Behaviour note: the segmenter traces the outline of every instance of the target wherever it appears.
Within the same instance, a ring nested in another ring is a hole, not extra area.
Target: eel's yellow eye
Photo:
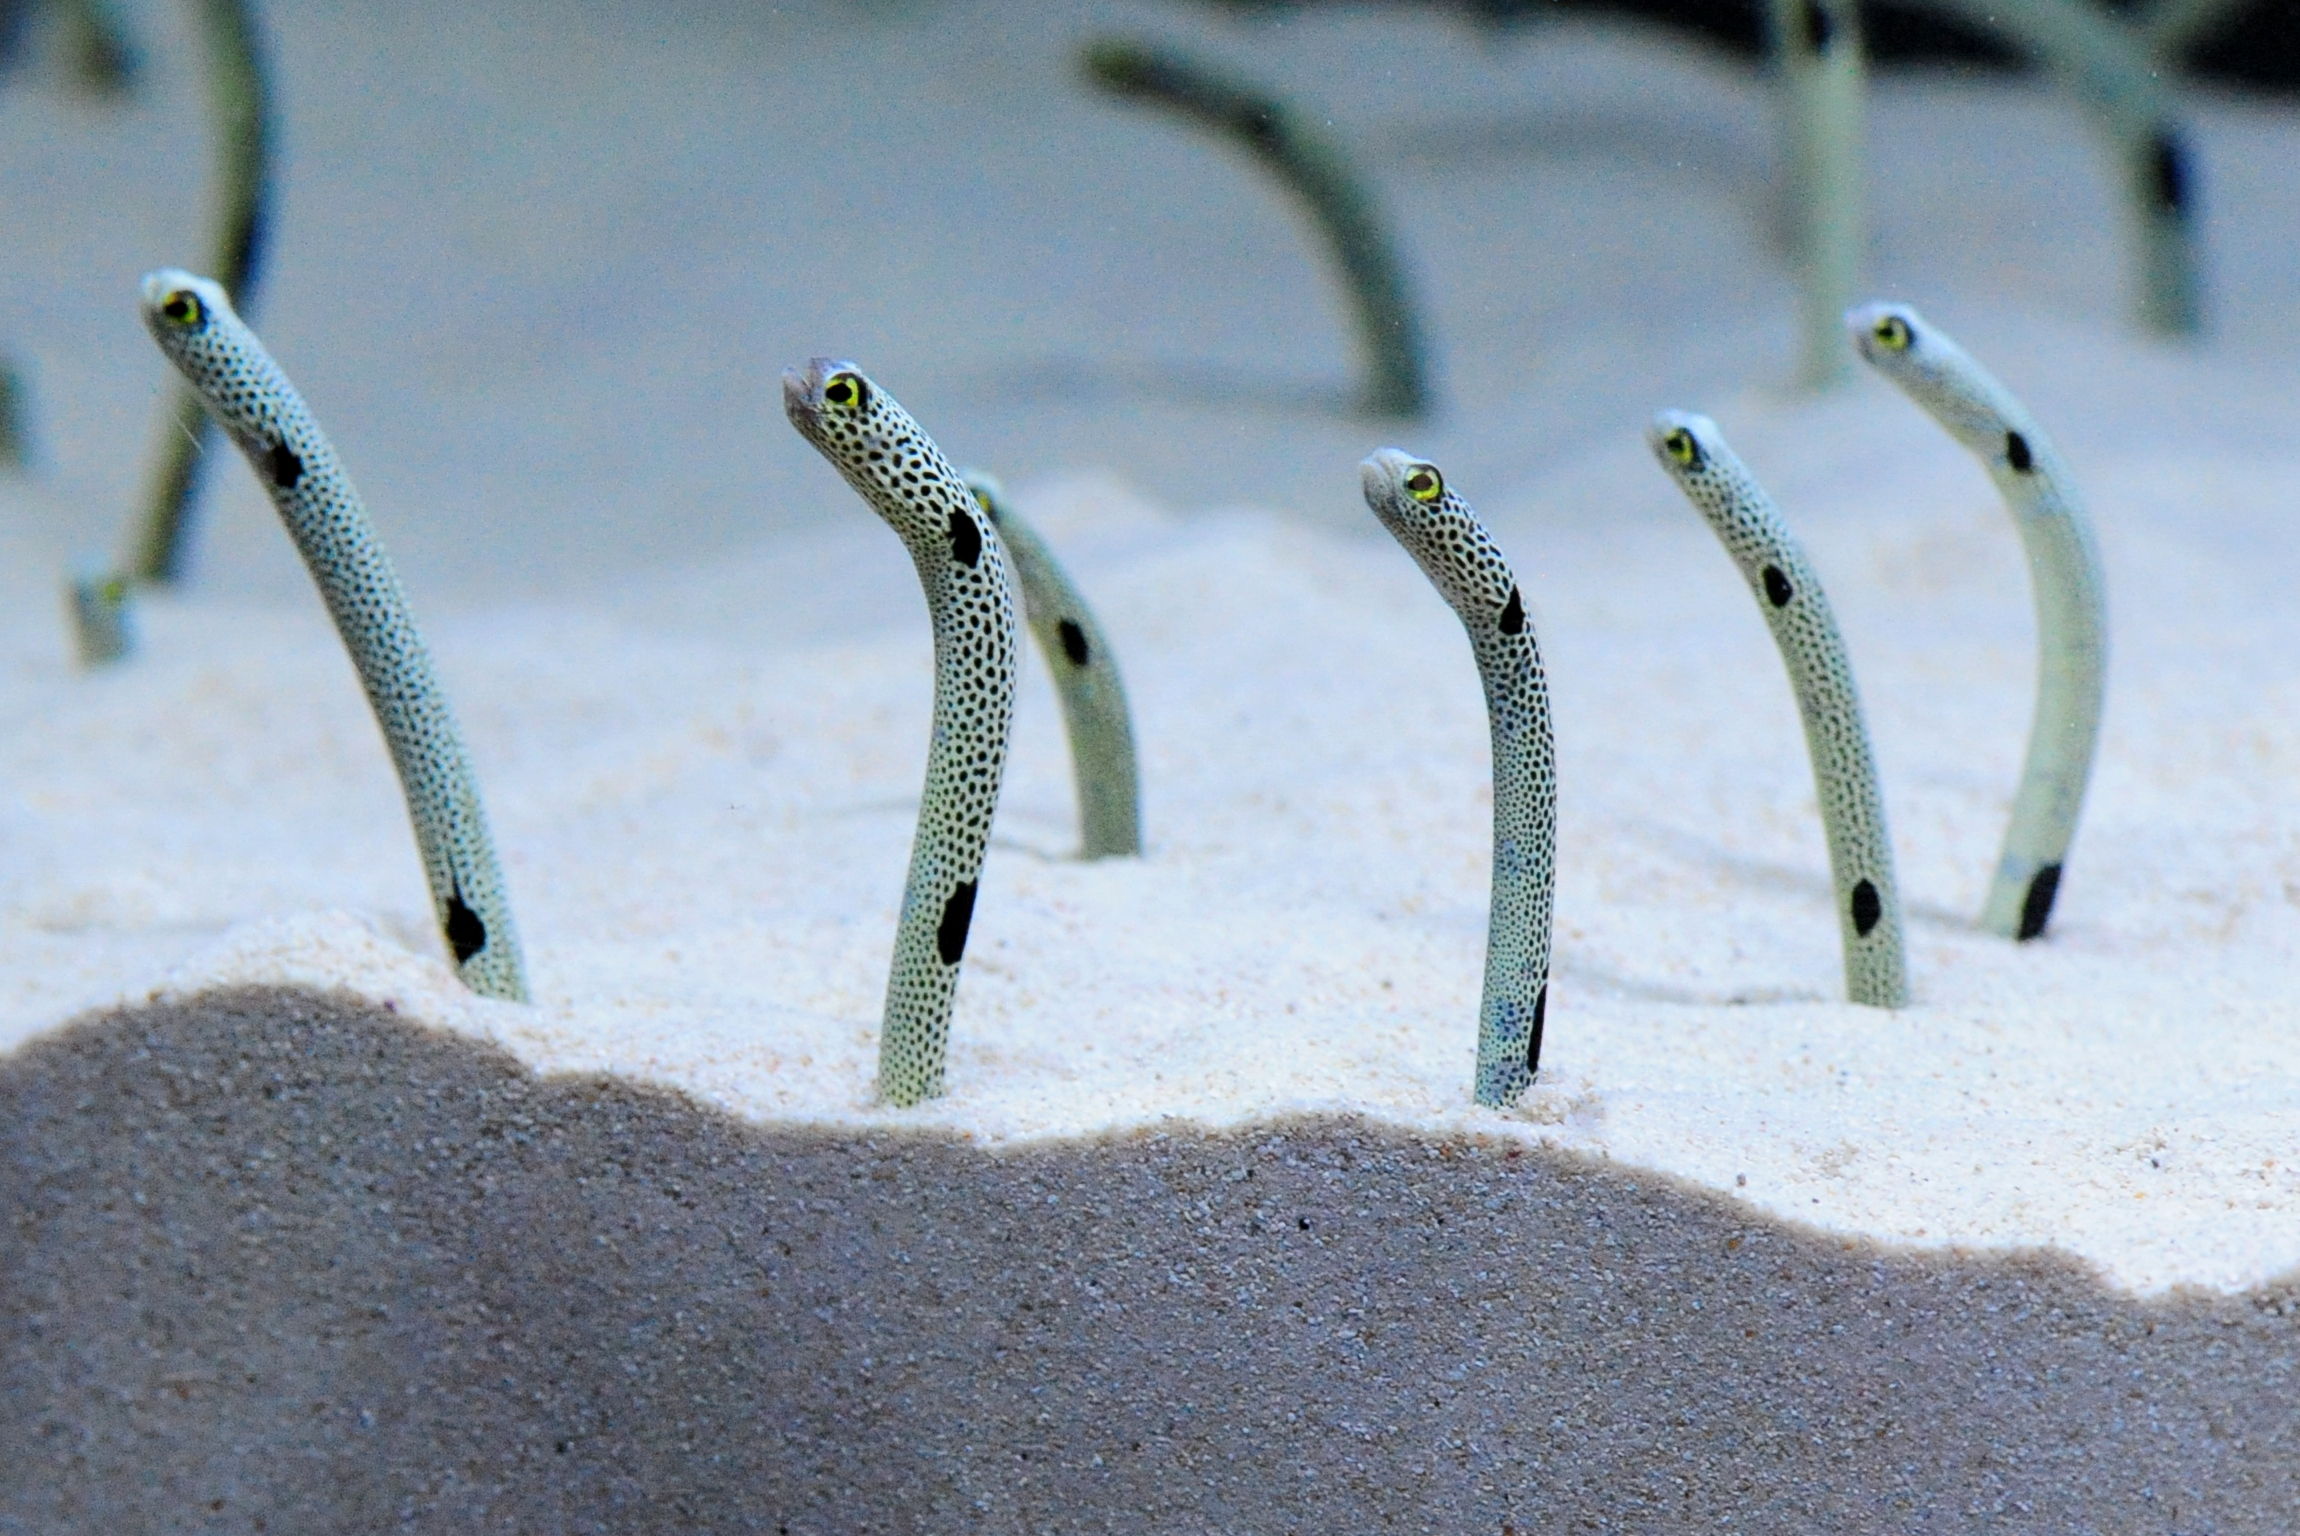
[[[995,518],[995,511],[989,493],[980,486],[968,487],[977,508],[986,515]]]
[[[1444,496],[1444,486],[1442,477],[1436,467],[1421,463],[1413,467],[1403,481],[1404,487],[1413,498],[1424,503],[1435,503]]]
[[[1671,459],[1681,465],[1689,468],[1700,464],[1701,454],[1699,444],[1691,432],[1681,427],[1672,429],[1663,439],[1663,447]]]
[[[1891,351],[1906,351],[1913,341],[1913,334],[1906,321],[1896,315],[1888,315],[1875,323],[1872,333],[1879,346]]]
[[[179,289],[168,294],[160,307],[161,314],[170,321],[186,328],[198,327],[205,319],[204,307],[196,294],[187,289]]]
[[[869,386],[859,374],[842,371],[831,375],[825,382],[822,392],[823,399],[829,404],[843,408],[860,409],[867,403]]]

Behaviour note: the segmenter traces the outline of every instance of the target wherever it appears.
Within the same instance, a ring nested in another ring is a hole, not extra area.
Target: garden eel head
[[[961,563],[972,568],[981,549],[976,500],[931,440],[900,404],[850,362],[817,357],[803,369],[788,370],[782,379],[786,412],[794,426],[902,536],[924,575],[954,548]]]
[[[1458,515],[1460,503],[1447,488],[1439,468],[1397,449],[1380,449],[1361,462],[1362,489],[1370,510],[1402,541],[1415,538],[1415,531],[1444,516],[1449,505]]]
[[[1887,374],[1897,376],[1921,353],[1925,322],[1911,306],[1894,303],[1871,303],[1850,309],[1844,318],[1849,338],[1863,359]]]
[[[1647,441],[1664,469],[1688,490],[1713,484],[1735,462],[1714,421],[1699,414],[1671,410],[1658,413],[1647,430]]]
[[[213,346],[217,320],[235,317],[228,297],[219,284],[179,269],[167,268],[148,273],[141,282],[141,306],[145,323],[164,353],[181,366]]]
[[[872,439],[878,437],[883,396],[857,368],[846,361],[817,357],[803,369],[786,369],[782,381],[786,414],[802,435],[837,463],[853,455],[867,453]]]
[[[989,520],[1004,532],[1003,511],[1005,504],[1001,482],[995,477],[981,470],[967,470],[961,476],[977,505]]]
[[[1505,628],[1515,634],[1522,626],[1523,607],[1505,559],[1466,502],[1449,486],[1437,466],[1399,450],[1382,448],[1361,463],[1362,490],[1369,507],[1467,623],[1475,625],[1514,608],[1519,617]]]
[[[215,282],[172,267],[152,272],[141,280],[141,308],[145,324],[165,356],[193,386],[219,424],[245,449],[254,453],[275,453],[280,447],[279,396],[289,388],[235,312],[223,287]]]
[[[2000,390],[1956,343],[1904,303],[1873,303],[1854,308],[1844,316],[1849,337],[1862,358],[1929,412],[1968,449],[1985,457],[2002,455],[2013,423],[2007,420]]]

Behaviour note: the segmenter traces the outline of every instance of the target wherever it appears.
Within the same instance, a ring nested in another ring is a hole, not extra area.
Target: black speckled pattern
[[[317,585],[362,681],[402,782],[438,925],[465,983],[482,995],[522,1001],[528,996],[520,949],[476,780],[389,559],[331,446],[294,388],[215,283],[178,270],[162,270],[143,279],[143,318],[158,344],[248,460],[279,512]]]
[[[933,623],[936,663],[933,726],[920,814],[895,944],[882,1028],[878,1091],[892,1105],[909,1106],[943,1092],[950,1014],[1007,750],[1015,681],[1016,614],[1004,546],[968,488],[931,439],[895,400],[848,363],[819,358],[783,377],[786,410],[792,422],[901,538],[918,571]]]
[[[2004,843],[1980,921],[1989,932],[2024,940],[2042,935],[2079,820],[2100,730],[2107,656],[2104,578],[2091,524],[2064,461],[2019,400],[1936,326],[1905,304],[1872,304],[1850,311],[1845,323],[1856,350],[1980,460],[1995,483],[2025,546],[2037,614],[2039,654],[2037,698],[2025,759]],[[1904,346],[1885,345],[1879,328],[1905,340]]]
[[[1024,615],[1049,668],[1062,708],[1072,757],[1085,859],[1141,854],[1139,770],[1128,702],[1113,646],[1083,596],[1043,538],[1009,505],[992,476],[970,472],[964,477],[984,511],[1001,533],[1023,601]]]
[[[1828,843],[1849,999],[1857,1003],[1896,1008],[1908,1002],[1901,918],[1889,834],[1874,759],[1849,658],[1821,585],[1778,510],[1707,417],[1666,411],[1657,417],[1649,434],[1656,457],[1712,527],[1749,585],[1782,654],[1800,709]],[[1696,448],[1688,464],[1672,454],[1669,445],[1677,433],[1688,434]]]
[[[1549,981],[1555,877],[1556,776],[1554,742],[1544,667],[1518,585],[1505,559],[1468,504],[1447,487],[1432,501],[1418,500],[1407,488],[1408,480],[1425,473],[1443,480],[1434,467],[1396,450],[1381,450],[1364,461],[1360,473],[1368,507],[1414,559],[1465,625],[1489,706],[1494,788],[1494,841],[1487,963],[1478,1037],[1475,1095],[1478,1103],[1500,1107],[1515,1102],[1536,1076]]]

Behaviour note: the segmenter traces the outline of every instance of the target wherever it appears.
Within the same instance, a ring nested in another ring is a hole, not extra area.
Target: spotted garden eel
[[[2153,14],[2127,20],[2132,11],[2084,0],[1928,0],[1928,8],[1962,19],[1978,29],[2004,37],[2063,83],[2106,140],[2122,171],[2128,219],[2138,251],[2139,318],[2146,327],[2165,334],[2193,334],[2202,324],[2196,163],[2169,83],[2180,71],[2162,68]],[[2189,23],[2169,15],[2162,36],[2169,42]]]
[[[227,292],[247,304],[262,270],[273,192],[274,112],[258,25],[248,0],[201,0],[196,9],[207,57],[208,90],[217,161],[213,183],[217,197],[211,269]],[[204,456],[206,420],[199,400],[178,399],[159,436],[157,467],[145,497],[146,509],[127,573],[134,583],[172,585],[182,580],[187,555],[189,520]]]
[[[2020,402],[1941,330],[1904,305],[1872,303],[1846,315],[1846,328],[1861,356],[1905,392],[1987,468],[2014,520],[2027,554],[2037,614],[2039,649],[2037,700],[2026,756],[2003,848],[1980,921],[1986,930],[2021,941],[2037,938],[2047,926],[2082,807],[2099,733],[2104,698],[2107,650],[2104,581],[2091,525],[2064,462]]]
[[[463,981],[481,995],[523,1001],[527,994],[519,945],[472,769],[392,565],[333,449],[293,386],[214,282],[177,270],[161,270],[142,280],[142,314],[159,346],[241,450],[270,496],[321,592],[374,710],[402,784],[438,922]]]
[[[1365,415],[1414,420],[1429,414],[1432,398],[1423,328],[1409,291],[1406,269],[1368,182],[1356,172],[1343,142],[1325,130],[1320,113],[1291,107],[1271,91],[1170,49],[1136,40],[1108,39],[1089,44],[1082,58],[1088,80],[1116,96],[1168,109],[1225,137],[1245,151],[1300,203],[1325,238],[1354,314],[1367,374],[1358,399]]]
[[[1127,699],[1111,645],[1083,597],[1038,532],[1011,508],[993,476],[970,471],[963,477],[979,506],[998,530],[1023,602],[1024,617],[1051,672],[1063,710],[1080,810],[1083,858],[1140,855],[1139,774]]]
[[[1658,414],[1647,435],[1658,459],[1718,536],[1755,595],[1785,663],[1798,701],[1827,838],[1849,998],[1856,1003],[1895,1009],[1908,1001],[1901,919],[1888,829],[1871,746],[1847,653],[1822,586],[1775,505],[1706,416],[1671,411]]]
[[[1855,297],[1864,235],[1862,164],[1865,72],[1859,0],[1768,0],[1764,8],[1767,35],[1782,93],[1783,157],[1787,165],[1790,245],[1800,284],[1801,382],[1811,390],[1840,382],[1849,368],[1837,332],[1839,317]]]
[[[1469,505],[1446,484],[1438,468],[1395,449],[1383,449],[1362,462],[1361,479],[1367,505],[1419,565],[1467,630],[1488,703],[1492,754],[1494,829],[1487,963],[1481,1004],[1474,1092],[1478,1104],[1500,1107],[1514,1103],[1536,1077],[1543,1034],[1550,969],[1555,866],[1556,773],[1548,691],[1536,638],[1511,569]]]
[[[951,1005],[967,940],[1006,754],[1015,682],[1016,614],[1004,547],[973,494],[926,433],[895,400],[849,363],[820,358],[783,376],[785,407],[792,424],[900,536],[919,574],[932,620],[936,666],[932,734],[921,806],[895,942],[882,1027],[878,1088],[887,1103],[908,1107],[943,1091]]]
[[[262,271],[273,197],[274,113],[260,30],[249,0],[198,0],[195,12],[205,51],[209,109],[214,128],[215,170],[210,182],[217,199],[208,269],[241,306],[249,303]],[[158,431],[155,459],[131,553],[119,569],[82,571],[70,585],[70,603],[79,658],[90,666],[122,660],[131,648],[130,602],[137,587],[175,585],[185,576],[192,516],[211,440],[209,411],[195,392],[173,391]]]

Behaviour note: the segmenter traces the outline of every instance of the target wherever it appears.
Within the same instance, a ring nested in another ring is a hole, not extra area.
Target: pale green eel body
[[[943,1092],[951,1006],[969,931],[1007,750],[1015,684],[1016,614],[1006,555],[997,531],[937,446],[899,404],[850,364],[821,358],[783,376],[786,411],[794,426],[901,537],[922,582],[933,626],[936,669],[931,746],[885,1003],[878,1085],[884,1101],[910,1106]]]
[[[1905,305],[1873,304],[1850,311],[1845,324],[1857,350],[1984,464],[2012,515],[2027,554],[2037,614],[2039,646],[2037,701],[2026,756],[2003,848],[1980,921],[1985,930],[2019,940],[2036,939],[2047,927],[2082,808],[2098,738],[2104,700],[2107,650],[2104,581],[2091,525],[2064,462],[2019,401],[1943,332]]]
[[[1372,416],[1405,419],[1427,415],[1431,405],[1428,353],[1418,312],[1409,295],[1406,268],[1375,198],[1325,114],[1290,106],[1270,91],[1162,45],[1125,39],[1108,39],[1088,45],[1083,59],[1089,79],[1120,97],[1163,106],[1228,138],[1259,162],[1307,211],[1331,249],[1355,316],[1368,375],[1359,395],[1361,408]]]
[[[27,416],[24,391],[17,372],[5,355],[0,355],[0,468],[19,470],[25,467],[29,458]]]
[[[523,1002],[527,993],[520,949],[474,775],[389,559],[334,451],[291,383],[232,308],[220,285],[172,268],[147,275],[142,284],[143,318],[161,348],[243,453],[275,505],[323,597],[372,705],[402,784],[438,922],[464,983],[480,994]]]
[[[1800,283],[1800,328],[1803,334],[1802,384],[1816,389],[1838,382],[1849,369],[1837,333],[1839,317],[1856,296],[1865,231],[1863,203],[1863,141],[1866,73],[1858,0],[1767,0],[1764,10],[1769,43],[1782,88],[1791,248]]]
[[[1659,461],[1712,527],[1750,586],[1784,660],[1799,705],[1828,845],[1849,998],[1856,1003],[1892,1008],[1908,1002],[1901,920],[1889,834],[1872,751],[1847,651],[1820,583],[1775,505],[1705,416],[1670,411],[1658,414],[1647,436]]]
[[[1437,467],[1387,448],[1362,461],[1363,494],[1371,510],[1409,553],[1465,625],[1490,709],[1494,834],[1487,960],[1478,1037],[1475,1095],[1478,1104],[1500,1107],[1514,1103],[1534,1080],[1539,1064],[1550,970],[1555,873],[1556,778],[1554,744],[1544,668],[1520,590],[1505,559],[1468,504],[1447,487]]]
[[[2170,335],[2197,332],[2202,316],[2196,170],[2187,130],[2178,118],[2172,85],[2181,71],[2163,68],[2156,38],[2172,39],[2193,23],[2171,14],[2161,35],[2147,6],[2110,6],[2094,0],[1927,0],[1930,7],[2002,36],[2063,82],[2102,131],[2123,172],[2127,210],[2139,252],[2139,314],[2145,326]]]
[[[1082,832],[1082,858],[1137,856],[1142,852],[1139,805],[1139,772],[1127,699],[1110,643],[1085,600],[1045,541],[1006,501],[994,477],[970,471],[964,477],[977,502],[999,532],[1022,598],[1024,615],[1050,671],[1062,708],[1072,757]]]
[[[251,0],[200,0],[195,9],[205,45],[210,113],[214,126],[216,166],[210,182],[218,199],[211,261],[221,286],[244,302],[251,301],[270,230],[275,146],[271,85]],[[200,401],[178,399],[161,430],[156,468],[145,496],[145,512],[125,574],[132,583],[173,585],[183,578],[189,541],[189,520],[206,445]],[[87,630],[94,643],[83,648],[90,660],[111,659],[100,651],[107,638]]]

